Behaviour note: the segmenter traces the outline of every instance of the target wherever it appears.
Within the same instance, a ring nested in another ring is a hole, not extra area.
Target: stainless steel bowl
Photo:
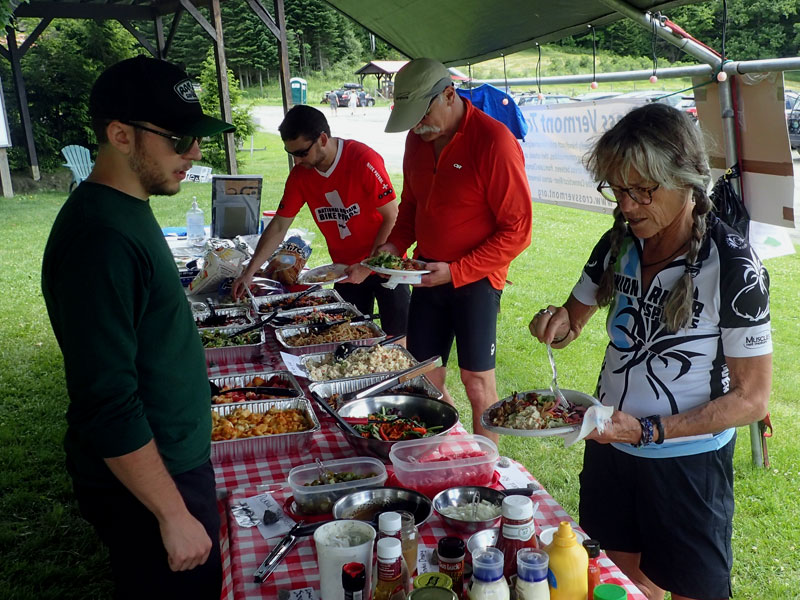
[[[410,395],[387,395],[359,399],[348,402],[338,408],[337,413],[343,417],[366,417],[370,414],[380,412],[381,408],[389,409],[394,408],[398,409],[402,415],[418,418],[429,426],[441,425],[442,429],[432,437],[446,435],[458,422],[458,411],[451,405],[441,401],[422,396]],[[388,463],[390,450],[395,442],[359,437],[345,431],[343,432],[348,442],[358,455],[368,455],[376,457]]]
[[[484,529],[473,534],[467,541],[467,549],[472,556],[477,552],[488,547],[494,547],[496,544],[499,537],[500,529],[498,528],[494,528],[490,529]]]
[[[505,495],[501,492],[491,488],[480,486],[460,486],[447,489],[437,494],[433,499],[433,509],[442,519],[445,523],[462,532],[471,533],[496,526],[501,518],[500,509]],[[486,520],[470,521],[448,516],[441,512],[443,508],[470,505],[477,494],[478,502],[486,500],[496,506],[498,510],[497,517]]]
[[[427,497],[418,492],[401,488],[387,487],[381,487],[353,492],[339,499],[333,506],[332,512],[334,519],[352,519],[366,521],[377,521],[378,515],[384,512],[398,510],[408,511],[414,515],[417,527],[426,522],[432,513],[431,502]]]

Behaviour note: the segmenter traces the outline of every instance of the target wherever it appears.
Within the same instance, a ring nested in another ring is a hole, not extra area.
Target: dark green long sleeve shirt
[[[177,475],[207,462],[210,451],[210,394],[202,346],[171,254],[148,201],[139,200],[106,186],[83,182],[68,199],[56,219],[45,250],[42,269],[42,288],[51,323],[64,357],[69,403],[65,444],[70,472],[79,483],[100,486],[115,485],[115,479],[102,459],[124,455],[140,448],[153,438],[169,472]]]

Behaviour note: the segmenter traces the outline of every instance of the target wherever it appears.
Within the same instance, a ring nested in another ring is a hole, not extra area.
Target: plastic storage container
[[[289,473],[288,482],[293,492],[295,504],[299,513],[309,515],[321,514],[330,512],[336,500],[350,493],[365,489],[383,486],[387,478],[387,472],[382,462],[374,458],[362,457],[325,461],[324,468],[335,473],[343,473],[350,472],[360,475],[375,473],[372,477],[339,483],[313,486],[305,485],[319,478],[321,474],[316,464],[305,465],[293,468]]]
[[[496,461],[499,457],[496,445],[486,437],[478,435],[449,435],[449,436],[397,442],[392,447],[389,455],[398,482],[401,486],[416,490],[431,498],[441,491],[456,486],[488,486],[492,480]]]

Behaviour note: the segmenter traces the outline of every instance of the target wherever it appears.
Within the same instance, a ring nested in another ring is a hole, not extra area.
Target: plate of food
[[[561,389],[570,406],[569,410],[560,406],[552,392],[548,389],[535,390],[515,393],[489,407],[481,416],[482,425],[488,430],[501,434],[528,437],[541,437],[564,436],[578,430],[581,426],[586,409],[598,402],[591,396],[580,391]]]
[[[378,273],[386,275],[419,275],[431,273],[426,267],[426,263],[418,260],[407,258],[403,258],[384,252],[382,252],[377,255],[369,258],[361,262],[362,265]]]
[[[335,283],[347,278],[346,270],[348,265],[335,263],[320,266],[301,272],[297,279],[297,283],[304,285],[320,284],[322,285]]]

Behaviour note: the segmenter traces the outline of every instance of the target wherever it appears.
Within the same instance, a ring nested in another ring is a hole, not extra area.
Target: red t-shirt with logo
[[[317,170],[296,166],[292,169],[286,183],[283,197],[277,211],[277,216],[294,218],[304,204],[308,205],[314,219],[326,240],[331,258],[335,263],[354,264],[368,257],[383,219],[377,209],[395,199],[396,195],[385,168],[383,159],[379,154],[364,144],[354,140],[339,140],[337,155],[331,167],[324,173]]]

